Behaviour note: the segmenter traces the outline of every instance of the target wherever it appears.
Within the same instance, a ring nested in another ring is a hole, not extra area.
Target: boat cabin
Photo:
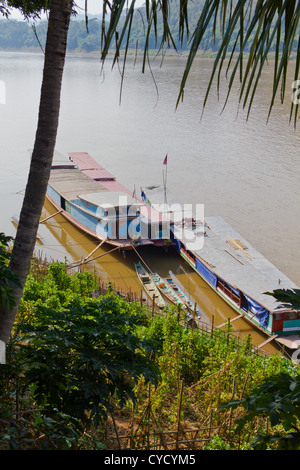
[[[127,193],[119,192],[98,192],[79,195],[76,199],[72,200],[71,203],[81,209],[81,213],[87,218],[87,214],[92,214],[93,218],[96,216],[98,220],[96,228],[96,232],[100,235],[112,239],[125,239],[130,238],[133,240],[138,239],[141,235],[141,206],[143,205],[136,202],[132,202]]]
[[[47,196],[57,209],[63,211],[63,213],[69,220],[87,233],[101,240],[113,241],[121,246],[130,248],[131,245],[137,243],[153,243],[145,237],[143,238],[145,231],[148,236],[148,229],[143,231],[143,224],[148,224],[148,220],[140,213],[145,204],[135,199],[131,195],[124,191],[112,191],[103,186],[97,181],[82,172],[73,162],[65,160],[60,161],[56,160],[53,163],[47,191]]]

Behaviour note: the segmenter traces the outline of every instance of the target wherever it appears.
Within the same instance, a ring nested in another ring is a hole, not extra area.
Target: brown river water
[[[300,185],[299,132],[288,121],[293,79],[291,73],[287,81],[287,96],[284,105],[275,107],[268,124],[267,120],[272,74],[272,63],[265,72],[254,102],[250,118],[246,121],[246,111],[238,110],[236,86],[225,110],[221,114],[227,83],[223,82],[219,101],[214,87],[202,117],[202,103],[212,64],[210,59],[198,59],[192,70],[183,101],[175,111],[175,106],[185,58],[167,57],[161,68],[159,59],[152,62],[152,73],[141,74],[141,65],[129,59],[120,103],[120,71],[116,68],[111,72],[111,62],[106,63],[103,75],[98,55],[72,56],[67,57],[63,84],[60,122],[56,148],[61,153],[87,151],[124,185],[138,193],[140,186],[162,183],[163,158],[168,153],[168,187],[183,203],[204,204],[204,215],[221,215],[238,232],[295,282],[300,286],[300,216]],[[5,84],[5,104],[0,103],[1,146],[0,203],[0,230],[11,236],[16,232],[10,218],[20,212],[29,166],[28,149],[32,148],[35,135],[43,62],[42,54],[0,52],[0,81]],[[171,272],[201,310],[204,321],[210,322],[213,317],[217,326],[236,315],[200,278],[177,253],[148,247],[143,252],[143,257],[152,270],[164,276]],[[96,243],[72,226],[60,215],[40,226],[39,232],[44,244],[37,244],[37,252],[51,260],[76,260],[85,257],[96,247]],[[134,270],[135,253],[111,253],[86,266],[95,271],[104,282],[112,281],[120,290],[140,293],[140,286]],[[240,319],[233,324],[241,339],[251,333],[254,344],[261,344],[265,338]],[[46,202],[42,217],[46,217],[56,210]],[[107,253],[111,247],[106,246],[98,251],[97,255]],[[275,349],[269,344],[265,349],[271,353]]]

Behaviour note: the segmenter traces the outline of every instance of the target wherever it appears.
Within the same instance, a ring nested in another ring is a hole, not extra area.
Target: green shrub
[[[1,232],[0,235],[0,306],[8,309],[9,311],[12,310],[15,305],[15,301],[14,290],[15,287],[20,287],[20,283],[18,277],[13,273],[9,267],[9,261],[11,257],[11,253],[9,250],[9,244],[12,240],[12,238],[7,236]]]
[[[25,389],[29,387],[36,402],[50,412],[55,408],[62,412],[80,420],[84,423],[99,423],[111,408],[110,398],[114,396],[122,407],[128,399],[134,400],[134,388],[141,377],[156,384],[159,376],[157,365],[149,359],[153,343],[139,338],[135,332],[137,326],[145,321],[144,316],[131,312],[130,306],[116,295],[110,294],[101,298],[88,300],[81,304],[77,301],[71,303],[68,307],[57,310],[40,305],[36,306],[35,320],[29,323],[23,322],[18,325],[17,332],[20,340],[18,347],[18,360],[23,366],[23,380]]]

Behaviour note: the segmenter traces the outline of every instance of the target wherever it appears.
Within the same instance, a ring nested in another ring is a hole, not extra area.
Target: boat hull
[[[73,225],[83,232],[92,237],[100,241],[103,241],[109,245],[114,247],[118,247],[123,250],[128,250],[133,249],[133,245],[132,241],[122,240],[112,240],[102,236],[95,231],[89,228],[77,220],[73,217],[64,209],[58,204],[54,200],[47,192],[46,197],[51,204],[53,205],[56,210],[60,212],[62,216],[63,216]]]
[[[137,275],[142,286],[151,301],[155,301],[154,302],[159,309],[163,309],[166,305],[166,303],[163,298],[159,290],[152,279],[148,272],[144,269],[141,263],[135,263],[135,267]]]
[[[162,295],[165,299],[166,300],[172,304],[177,306],[179,305],[183,307],[185,307],[183,303],[172,290],[170,287],[169,289],[167,285],[164,281],[158,274],[154,273],[150,273],[149,275]]]

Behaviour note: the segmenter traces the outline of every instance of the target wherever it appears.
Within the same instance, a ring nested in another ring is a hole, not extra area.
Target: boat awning
[[[81,171],[91,178],[97,181],[115,181],[115,177],[104,168],[100,165],[86,152],[75,152],[69,153],[69,157],[81,170]]]
[[[104,209],[108,209],[112,207],[129,207],[133,209],[139,210],[144,204],[132,199],[127,193],[118,191],[116,192],[104,191],[106,192],[100,192],[81,194],[77,196],[86,202],[93,204]]]

